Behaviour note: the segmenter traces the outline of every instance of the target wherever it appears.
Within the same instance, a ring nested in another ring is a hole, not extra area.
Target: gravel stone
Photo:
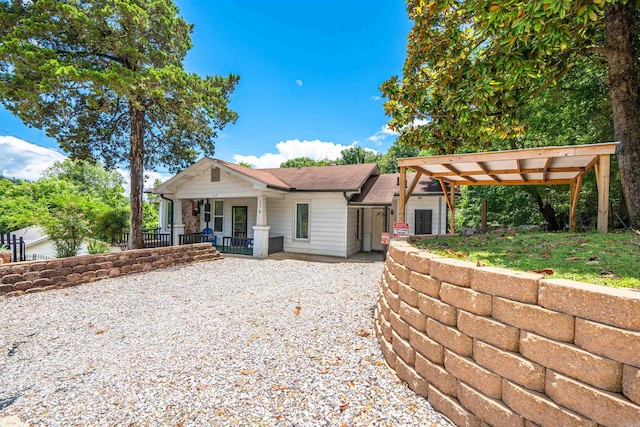
[[[433,410],[427,400],[408,389],[386,365],[373,332],[373,312],[384,263],[328,263],[231,258],[104,280],[82,286],[0,299],[0,400],[6,404],[0,410],[0,426],[3,417],[14,417],[35,426],[81,426],[145,425],[199,426],[203,425],[314,426],[453,426],[445,417]]]

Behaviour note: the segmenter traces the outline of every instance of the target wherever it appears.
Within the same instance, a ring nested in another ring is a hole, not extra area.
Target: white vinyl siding
[[[360,215],[360,208],[348,208],[347,211],[347,238],[346,245],[347,257],[348,257],[360,251],[361,247],[361,240],[359,235],[358,226],[358,215]]]
[[[347,211],[346,202],[341,193],[315,193],[286,194],[285,199],[273,198],[267,198],[268,225],[271,227],[270,236],[284,236],[284,251],[291,252],[346,257]],[[309,215],[309,240],[295,240],[295,202],[307,202],[311,200]]]
[[[175,198],[188,199],[203,199],[207,198],[214,199],[225,199],[229,197],[256,197],[259,193],[250,182],[221,170],[219,182],[211,182],[211,169],[206,169],[179,186],[175,194]]]
[[[439,202],[440,196],[413,196],[407,201],[406,214],[406,221],[409,225],[409,231],[410,235],[415,235],[415,210],[432,210],[432,234],[445,234],[446,226],[446,212],[439,210],[440,204]]]

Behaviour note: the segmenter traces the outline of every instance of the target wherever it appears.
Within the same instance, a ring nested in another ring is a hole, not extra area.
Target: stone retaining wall
[[[640,292],[629,289],[614,289],[565,280],[551,280],[539,275],[491,267],[479,267],[472,263],[441,257],[415,248],[405,242],[392,242],[389,249],[375,313],[375,330],[387,362],[408,385],[459,426],[481,426],[485,423],[494,426],[640,426]]]
[[[198,243],[200,244],[133,250],[101,255],[87,255],[43,261],[25,262],[0,265],[0,295],[12,296],[52,289],[73,286],[106,278],[197,262],[214,260],[223,257],[210,243]]]

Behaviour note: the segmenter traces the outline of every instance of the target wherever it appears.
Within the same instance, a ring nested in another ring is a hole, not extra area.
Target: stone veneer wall
[[[406,242],[392,242],[388,253],[375,315],[375,330],[387,362],[412,390],[426,397],[432,405],[459,426],[536,426],[640,426],[640,292],[629,289],[614,289],[565,280],[549,280],[540,275],[489,267],[479,267],[472,263],[441,257],[413,247]]]
[[[0,295],[12,296],[52,289],[56,289],[128,274],[153,270],[196,262],[215,260],[223,257],[209,242],[200,244],[132,250],[108,254],[78,256],[44,261],[39,261],[5,264],[0,264]]]

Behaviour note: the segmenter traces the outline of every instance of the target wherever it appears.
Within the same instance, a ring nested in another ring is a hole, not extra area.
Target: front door
[[[432,234],[432,210],[415,210],[415,230],[414,234],[419,235]]]
[[[383,230],[384,222],[384,209],[372,209],[372,221],[371,250],[378,251],[384,250],[381,240]]]
[[[232,206],[232,225],[233,223],[232,236],[235,237],[240,237],[247,238],[247,206]]]

